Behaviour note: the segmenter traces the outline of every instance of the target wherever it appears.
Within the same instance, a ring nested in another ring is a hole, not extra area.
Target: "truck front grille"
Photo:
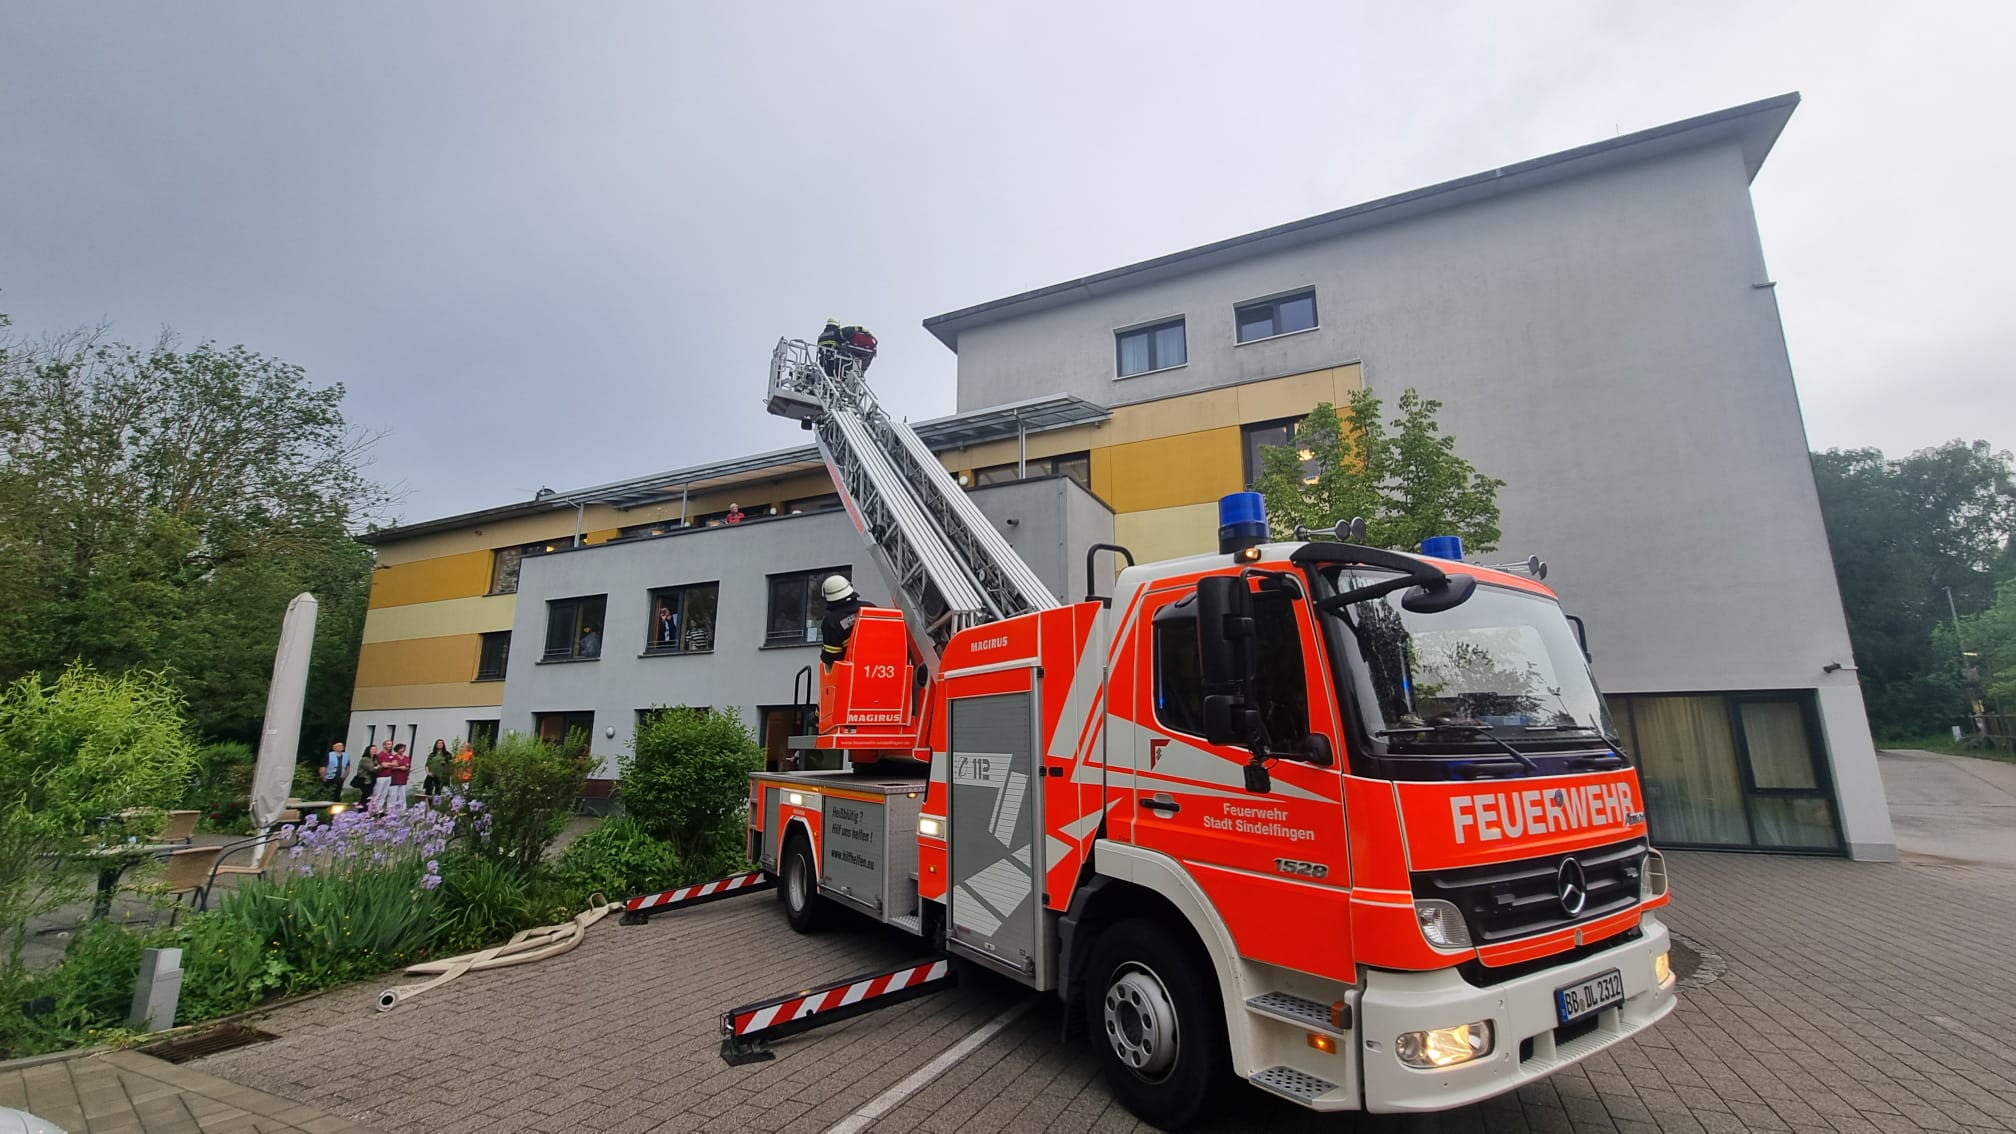
[[[1463,912],[1473,943],[1487,945],[1567,927],[1627,909],[1638,901],[1647,844],[1640,838],[1613,845],[1489,866],[1413,873],[1413,893],[1418,897],[1449,900]],[[1587,901],[1578,913],[1570,916],[1561,900],[1559,882],[1563,861],[1572,857],[1579,864],[1587,886]]]

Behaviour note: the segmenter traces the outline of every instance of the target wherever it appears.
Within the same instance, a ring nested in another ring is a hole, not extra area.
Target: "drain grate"
[[[136,1050],[168,1062],[177,1064],[243,1046],[279,1038],[275,1035],[253,1028],[236,1025],[230,1025],[196,1035],[144,1045]]]

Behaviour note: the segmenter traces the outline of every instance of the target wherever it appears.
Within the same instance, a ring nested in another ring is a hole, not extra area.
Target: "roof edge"
[[[1723,133],[1743,128],[1745,165],[1753,181],[1801,98],[1794,91],[1485,171],[1293,221],[926,318],[921,325],[956,354],[958,333],[1012,316],[1013,309],[1038,303],[1047,308],[1069,292],[1090,290],[1193,260],[1229,253],[1256,255],[1303,240],[1326,239],[1342,233],[1311,232],[1357,220],[1365,227],[1382,222],[1375,214],[1393,212],[1392,220],[1470,202],[1476,195],[1464,192],[1488,185],[1494,195],[1520,187],[1514,181],[1541,183],[1573,174],[1560,167],[1612,155],[1651,143],[1666,143],[1657,152],[1671,152],[1683,135]]]

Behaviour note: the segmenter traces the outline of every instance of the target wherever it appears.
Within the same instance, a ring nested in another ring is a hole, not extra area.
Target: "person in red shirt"
[[[389,754],[380,757],[380,774],[374,794],[372,811],[382,814],[389,810],[403,810],[407,802],[407,785],[411,767],[411,757],[405,744],[395,744]]]

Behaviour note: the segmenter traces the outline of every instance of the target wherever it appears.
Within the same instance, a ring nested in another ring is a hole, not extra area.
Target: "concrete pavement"
[[[1901,856],[1918,861],[1969,862],[2016,866],[2016,762],[1950,756],[1919,750],[1881,750],[1877,756]]]
[[[825,1131],[1023,997],[999,983],[968,986],[779,1044],[776,1062],[730,1070],[717,1059],[717,1013],[745,1000],[911,959],[916,949],[897,934],[870,928],[806,938],[790,933],[768,895],[629,927],[607,926],[575,953],[545,965],[469,976],[383,1015],[371,1009],[371,988],[344,990],[257,1024],[285,1038],[207,1058],[200,1066],[228,1079],[308,1102],[385,1131]],[[1878,864],[1774,856],[1685,853],[1672,855],[1676,900],[1668,924],[1727,966],[1718,980],[1686,991],[1675,1014],[1645,1037],[1508,1097],[1427,1119],[1362,1119],[1364,1131],[1785,1131],[2016,1130],[2016,1051],[2004,1024],[2016,1014],[2016,983],[2006,943],[2016,938],[2016,874],[2002,868],[1935,861]],[[882,1112],[872,1131],[1132,1131],[1145,1129],[1112,1100],[1083,1041],[1059,1042],[1059,1008],[1042,1001],[984,1045]],[[1248,1090],[1218,1130],[1337,1131],[1345,1120],[1313,1115]],[[393,1054],[394,1072],[380,1079],[326,1073],[365,1052]]]

